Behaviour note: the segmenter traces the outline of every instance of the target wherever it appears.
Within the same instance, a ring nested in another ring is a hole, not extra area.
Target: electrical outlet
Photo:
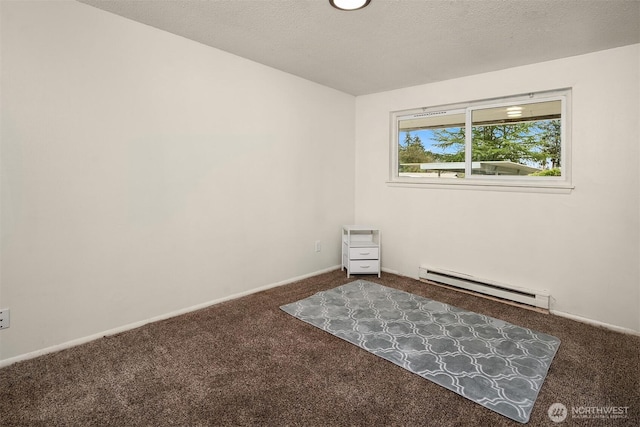
[[[315,241],[315,252],[321,252],[321,241],[319,240],[317,241]]]
[[[7,309],[0,309],[0,329],[4,329],[9,328],[10,324],[10,311],[7,307]]]

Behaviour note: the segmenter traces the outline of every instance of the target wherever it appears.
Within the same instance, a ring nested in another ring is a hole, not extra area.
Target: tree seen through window
[[[486,161],[491,162],[505,161],[528,166],[538,170],[530,175],[547,176],[560,176],[561,156],[561,123],[559,119],[540,120],[472,126],[472,162]],[[399,146],[399,172],[421,173],[421,164],[428,163],[465,162],[465,127],[460,127],[447,128],[425,129],[401,132]]]

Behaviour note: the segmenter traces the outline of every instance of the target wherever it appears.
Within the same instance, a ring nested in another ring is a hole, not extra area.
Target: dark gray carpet
[[[523,426],[334,336],[292,318],[278,307],[352,281],[339,270],[207,308],[0,369],[0,426],[244,426]],[[430,285],[384,272],[381,277],[362,276],[368,280],[556,336],[562,341],[526,426],[636,426],[640,424],[640,337],[621,334],[550,315],[546,315]],[[561,424],[552,423],[546,411],[554,402],[563,403],[570,411],[572,407],[610,405],[629,407],[627,418],[612,420],[594,419],[566,420]]]
[[[557,338],[496,319],[364,280],[358,280],[280,307],[283,311],[461,395],[479,404],[521,423],[526,423],[553,358],[560,344]]]

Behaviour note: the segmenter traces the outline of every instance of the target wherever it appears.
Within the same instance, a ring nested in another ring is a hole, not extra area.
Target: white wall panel
[[[639,156],[640,136],[638,122],[640,99],[639,44],[621,48],[432,84],[359,97],[356,102],[356,221],[379,226],[384,236],[383,267],[416,278],[421,263],[526,287],[548,289],[551,293],[553,310],[640,332],[639,221]],[[389,154],[389,113],[393,111],[563,88],[572,87],[573,178],[574,190],[569,194],[484,191],[476,189],[419,189],[388,186]]]
[[[354,221],[354,97],[79,3],[78,2],[2,2],[2,250],[0,306],[11,308],[11,328],[0,332],[0,360],[17,356],[296,277],[340,264],[340,225]],[[314,252],[315,240],[323,241],[321,253]]]

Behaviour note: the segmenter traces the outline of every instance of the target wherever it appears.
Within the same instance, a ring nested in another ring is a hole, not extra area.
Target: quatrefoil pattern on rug
[[[523,423],[528,421],[535,401],[560,343],[556,337],[511,324],[494,318],[460,309],[443,303],[363,280],[358,280],[281,307],[287,313],[377,355],[502,415]]]

